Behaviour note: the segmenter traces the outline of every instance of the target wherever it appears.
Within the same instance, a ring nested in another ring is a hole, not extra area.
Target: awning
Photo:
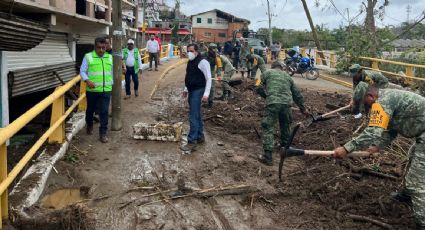
[[[172,30],[171,29],[155,28],[146,28],[145,33],[150,34],[157,34],[170,35],[172,34]],[[179,29],[177,33],[179,35],[189,35],[191,34],[189,30],[185,29]],[[142,32],[142,28],[139,28],[139,31]]]
[[[18,17],[5,13],[0,12],[0,51],[25,51],[35,47],[42,42],[45,38],[48,31],[48,26],[43,24]]]

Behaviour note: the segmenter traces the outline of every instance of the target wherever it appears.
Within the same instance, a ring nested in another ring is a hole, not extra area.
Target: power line
[[[345,16],[346,15],[342,14],[342,12],[338,9],[333,1],[334,0],[328,0],[338,13],[342,16],[344,20],[349,21]]]

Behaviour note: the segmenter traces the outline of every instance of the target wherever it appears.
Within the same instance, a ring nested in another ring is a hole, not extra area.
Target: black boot
[[[232,99],[234,99],[234,95],[233,95],[232,91],[228,91],[228,99],[234,100]]]

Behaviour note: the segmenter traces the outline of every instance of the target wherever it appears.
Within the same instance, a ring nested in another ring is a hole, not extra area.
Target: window
[[[185,29],[186,27],[186,25],[180,25],[180,27],[179,25],[180,29]]]
[[[206,37],[211,37],[212,36],[211,32],[205,32],[204,35]]]
[[[162,24],[155,24],[155,28],[162,28]]]
[[[202,19],[201,18],[197,18],[197,23],[202,23]]]
[[[212,18],[208,18],[207,21],[208,24],[212,24]]]
[[[218,36],[222,38],[226,38],[226,33],[219,33]]]

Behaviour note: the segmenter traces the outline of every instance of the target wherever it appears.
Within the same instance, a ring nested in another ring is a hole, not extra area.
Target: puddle
[[[65,189],[58,190],[50,194],[45,196],[41,201],[41,207],[59,210],[76,203],[84,199],[88,198],[87,193],[88,193],[88,189],[84,187],[81,188]]]

